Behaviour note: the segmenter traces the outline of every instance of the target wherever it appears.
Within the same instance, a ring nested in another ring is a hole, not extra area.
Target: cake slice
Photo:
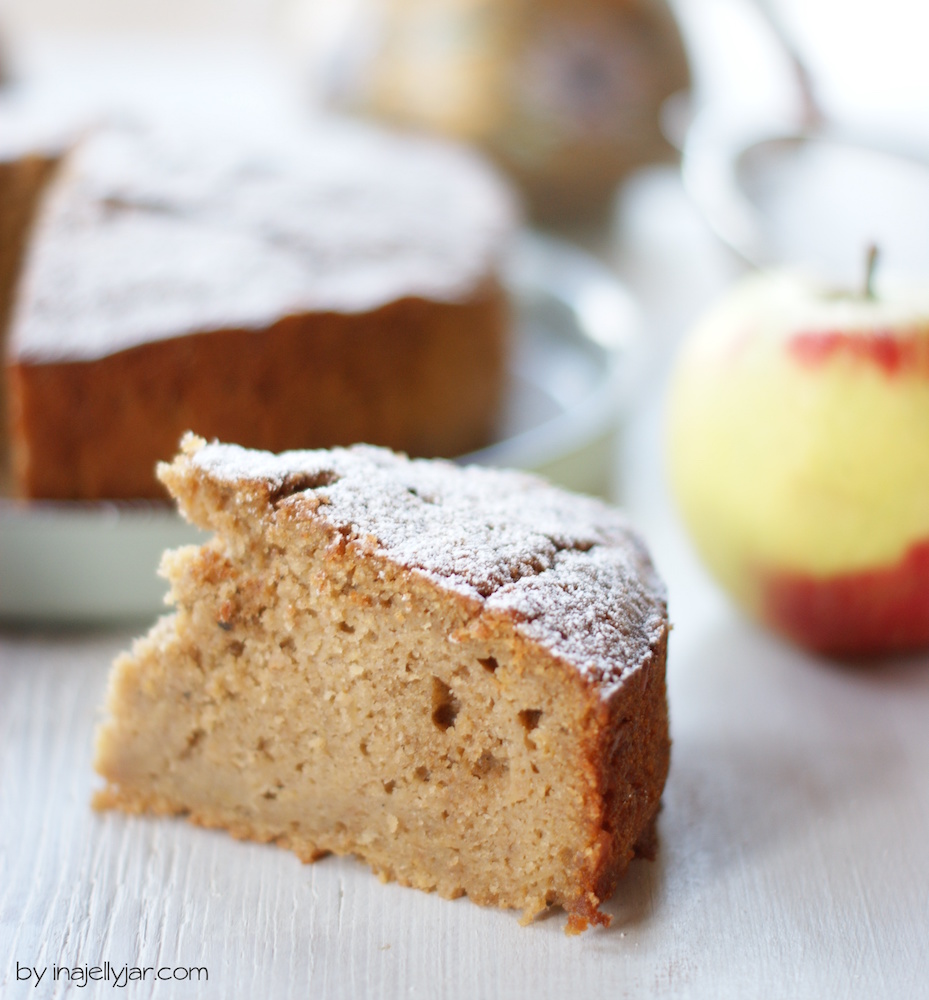
[[[382,878],[482,904],[522,909],[527,920],[553,904],[568,911],[570,932],[609,920],[599,909],[634,855],[648,850],[670,759],[664,673],[668,628],[665,594],[643,546],[616,510],[520,473],[414,459],[369,446],[273,455],[186,436],[180,456],[158,472],[188,519],[216,534],[207,544],[166,553],[162,563],[176,609],[114,663],[107,700],[108,719],[98,732],[96,767],[107,783],[95,803],[132,812],[185,813],[195,822],[261,841],[276,841],[310,862],[329,852],[357,855]]]

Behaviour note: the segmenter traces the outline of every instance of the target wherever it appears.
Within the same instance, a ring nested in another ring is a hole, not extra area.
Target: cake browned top
[[[285,315],[313,311],[365,312],[407,295],[448,302],[468,299],[497,268],[516,216],[509,191],[484,162],[460,147],[333,119],[321,119],[303,129],[255,137],[179,126],[113,127],[94,132],[73,150],[47,199],[33,237],[12,337],[12,355],[24,360],[93,359],[149,341],[218,329],[262,329]]]
[[[503,613],[513,619],[517,631],[541,644],[598,684],[604,697],[645,661],[662,640],[668,628],[665,591],[642,542],[619,511],[595,499],[569,493],[521,472],[414,459],[362,444],[346,449],[286,452],[279,455],[218,443],[208,444],[188,434],[182,454],[160,473],[185,507],[179,481],[202,476],[222,486],[231,486],[245,503],[273,518],[282,503],[291,515],[318,519],[348,540],[474,602],[478,611]],[[217,528],[208,511],[187,502],[185,513],[204,527]]]

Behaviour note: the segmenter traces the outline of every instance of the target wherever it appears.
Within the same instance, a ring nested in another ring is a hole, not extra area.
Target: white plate
[[[630,296],[607,268],[581,250],[549,238],[529,234],[520,241],[506,276],[516,306],[517,334],[511,365],[511,385],[499,441],[486,448],[462,457],[460,461],[531,469],[573,489],[607,495],[612,488],[615,433],[634,384],[639,332],[638,312]],[[151,617],[164,609],[165,584],[155,573],[163,549],[202,539],[202,533],[186,524],[172,510],[156,503],[18,502],[0,499],[0,619],[10,622],[95,624]]]

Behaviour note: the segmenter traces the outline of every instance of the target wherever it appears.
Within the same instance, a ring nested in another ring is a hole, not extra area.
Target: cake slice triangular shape
[[[571,932],[608,919],[598,910],[637,851],[648,845],[668,768],[669,744],[664,672],[668,628],[665,596],[642,544],[617,511],[595,500],[570,494],[525,474],[417,460],[367,446],[274,455],[186,437],[181,454],[159,474],[188,518],[216,534],[207,544],[166,553],[163,564],[177,609],[115,662],[108,697],[109,718],[99,730],[96,766],[107,782],[96,803],[130,810],[188,814],[194,822],[291,848],[307,862],[329,852],[357,855],[382,877],[451,897],[466,893],[475,903],[523,909],[527,920],[552,904],[567,910]]]

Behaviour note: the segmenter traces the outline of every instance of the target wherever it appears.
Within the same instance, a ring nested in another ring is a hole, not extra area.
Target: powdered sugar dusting
[[[317,311],[366,312],[408,295],[450,303],[471,299],[498,270],[515,222],[515,207],[509,191],[493,171],[472,152],[440,142],[323,117],[305,129],[257,138],[204,128],[114,127],[90,136],[70,156],[44,207],[32,241],[12,336],[13,355],[21,359],[96,358],[146,342],[217,329],[263,329],[283,316]]]
[[[193,465],[218,481],[262,483],[276,502],[321,519],[346,536],[456,592],[477,601],[487,611],[512,615],[523,635],[541,643],[599,683],[605,697],[630,669],[638,667],[660,640],[666,627],[665,593],[642,544],[618,510],[591,498],[571,494],[522,473],[435,461],[413,460],[373,446],[273,454],[213,443],[192,454]]]

